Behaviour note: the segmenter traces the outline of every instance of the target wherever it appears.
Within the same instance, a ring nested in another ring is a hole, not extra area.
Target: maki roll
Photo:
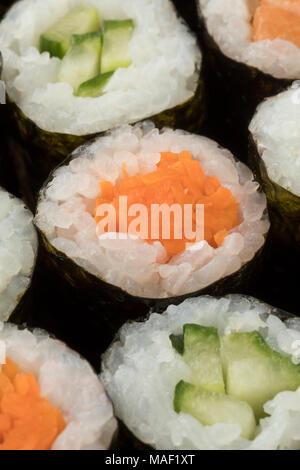
[[[85,308],[91,307],[93,319],[104,321],[105,317],[114,330],[126,320],[147,314],[150,308],[162,311],[171,303],[178,303],[186,297],[201,292],[223,293],[249,287],[249,280],[258,264],[269,226],[265,197],[250,171],[244,164],[235,161],[231,153],[207,138],[165,128],[159,131],[150,120],[138,125],[121,127],[77,149],[63,165],[53,172],[40,193],[35,222],[40,232],[45,262],[72,290],[72,297],[77,295],[85,298]],[[116,216],[115,221],[106,220],[106,211],[111,211]]]
[[[210,131],[219,141],[237,154],[239,158],[245,161],[247,157],[247,131],[249,123],[258,104],[265,98],[280,92],[296,79],[300,78],[300,35],[300,9],[299,2],[291,0],[226,0],[198,0],[202,33],[205,47],[207,65],[206,70],[211,92],[210,100],[211,122],[213,127]]]
[[[48,334],[40,330],[30,331],[26,329],[21,330],[13,324],[0,324],[0,450],[100,450],[109,448],[116,426],[111,404],[106,396],[103,386],[89,364],[76,353],[59,341],[50,338]]]
[[[16,319],[21,312],[25,309],[29,299],[28,295],[24,295],[30,286],[37,254],[37,237],[35,229],[33,225],[33,216],[20,200],[12,196],[4,190],[0,188],[0,320],[5,321],[12,315]]]
[[[277,233],[280,239],[296,253],[300,254],[300,163],[299,146],[300,140],[299,136],[300,114],[300,87],[296,82],[291,88],[279,94],[264,101],[258,108],[249,126],[251,138],[250,153],[250,161],[256,171],[266,193],[272,217],[273,225],[272,230]]]
[[[300,377],[299,350],[300,320],[249,297],[234,295],[218,299],[206,296],[187,300],[178,306],[171,305],[161,316],[153,313],[145,323],[128,323],[120,331],[117,338],[103,357],[101,378],[113,403],[116,415],[122,421],[124,433],[119,436],[120,444],[141,446],[146,445],[161,450],[254,450],[299,449]]]
[[[267,197],[271,223],[270,241],[267,258],[270,272],[274,272],[273,279],[270,284],[271,290],[268,299],[277,299],[276,304],[296,314],[295,307],[297,303],[298,279],[297,273],[299,269],[300,243],[300,192],[299,179],[300,175],[299,142],[299,133],[300,117],[299,106],[300,90],[297,81],[292,87],[281,93],[264,101],[258,108],[250,124],[249,162],[262,186]]]
[[[38,147],[38,152],[32,152],[32,166],[28,165],[29,174],[35,182],[35,189],[39,189],[51,169],[55,168],[69,153],[93,135],[122,124],[133,123],[149,117],[153,118],[157,124],[198,130],[201,126],[204,111],[202,81],[200,77],[201,55],[196,39],[177,15],[174,8],[169,0],[97,0],[79,3],[75,0],[62,0],[55,2],[51,0],[21,0],[11,8],[0,25],[0,41],[4,62],[4,79],[20,131],[27,143]]]

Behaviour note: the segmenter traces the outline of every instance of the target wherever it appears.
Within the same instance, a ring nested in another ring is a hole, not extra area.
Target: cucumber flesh
[[[103,32],[103,48],[101,62],[101,73],[105,73],[110,71],[114,71],[119,68],[125,67],[125,68],[130,66],[132,62],[128,54],[128,46],[134,30],[134,25],[132,20],[123,20],[119,21],[115,20],[113,21],[104,21]]]
[[[40,52],[49,52],[51,56],[55,56],[60,58],[64,57],[70,45],[71,36],[75,34],[80,35],[92,32],[97,32],[100,28],[100,23],[98,11],[96,8],[79,6],[75,8],[57,22],[43,34],[40,36]]]
[[[100,71],[100,62],[102,43],[101,39],[102,35],[99,31],[94,33],[88,33],[84,35],[73,35],[71,39],[71,45],[61,63],[61,64],[57,79],[60,82],[67,82],[72,86],[75,94],[77,94],[80,85],[85,82],[98,75]]]
[[[183,359],[190,368],[191,372],[191,382],[196,385],[200,385],[207,390],[225,394],[225,389],[223,377],[222,365],[220,351],[220,342],[217,328],[205,327],[195,324],[187,324],[183,326],[184,334],[184,346]]]
[[[204,425],[213,425],[219,423],[227,423],[240,425],[241,431],[241,436],[247,439],[252,439],[254,436],[256,425],[254,413],[249,405],[245,402],[240,401],[233,397],[226,395],[208,391],[201,387],[180,380],[175,389],[174,404],[174,410],[178,413],[182,412],[191,415]]]
[[[108,72],[99,75],[81,84],[78,90],[77,95],[77,96],[82,97],[90,97],[95,98],[100,96],[103,94],[103,90],[107,84],[114,73],[115,72]]]
[[[246,401],[253,409],[257,419],[264,417],[265,413],[263,409],[263,405],[281,391],[295,391],[300,385],[300,365],[293,364],[290,356],[286,356],[271,349],[259,333],[255,331],[250,333],[235,333],[225,336],[221,340],[221,351],[224,369],[227,393],[232,396],[240,400]]]

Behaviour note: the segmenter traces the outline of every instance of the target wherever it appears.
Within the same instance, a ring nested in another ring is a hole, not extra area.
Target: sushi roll
[[[0,450],[103,450],[109,447],[116,428],[112,407],[105,393],[103,386],[89,364],[76,353],[59,341],[50,338],[48,334],[41,330],[30,331],[26,329],[20,330],[16,325],[0,323]]]
[[[35,222],[39,230],[46,265],[55,273],[55,278],[64,279],[63,288],[70,287],[73,297],[84,297],[85,309],[90,308],[94,323],[107,321],[115,330],[129,318],[135,318],[147,314],[152,307],[161,312],[171,303],[180,303],[185,297],[205,293],[222,294],[248,288],[254,272],[258,267],[269,226],[265,197],[249,168],[234,159],[231,153],[207,138],[168,128],[159,131],[149,120],[141,124],[121,127],[77,149],[64,164],[54,171],[40,193]],[[107,204],[116,215],[116,225],[104,224]],[[136,215],[141,218],[134,231],[133,225],[138,221],[129,214],[137,205],[142,207]],[[189,212],[184,212],[191,209],[192,233],[186,233],[185,217],[189,220]],[[157,209],[168,212],[166,218],[158,219],[154,213]],[[180,212],[173,219],[169,210],[175,206]],[[203,210],[204,224],[196,212],[200,206]]]
[[[134,123],[150,117],[159,125],[167,125],[197,131],[201,126],[204,114],[203,95],[203,82],[200,76],[201,54],[196,38],[177,15],[170,0],[96,0],[85,2],[74,0],[21,0],[11,8],[0,25],[0,41],[4,62],[3,76],[7,86],[7,93],[21,134],[31,149],[31,164],[27,167],[35,189],[39,189],[51,170],[57,166],[69,153],[94,135],[123,124]]]
[[[171,305],[161,316],[154,313],[143,323],[127,323],[120,331],[115,341],[103,357],[101,378],[112,401],[116,415],[122,423],[125,432],[119,436],[119,445],[142,447],[147,446],[160,450],[294,450],[300,447],[299,429],[300,403],[300,320],[252,298],[238,295],[233,295],[218,299],[207,296],[186,300],[178,306]]]
[[[264,98],[274,95],[289,86],[293,80],[300,78],[300,44],[299,40],[300,24],[300,6],[298,1],[288,0],[226,0],[197,0],[199,5],[200,23],[205,50],[207,65],[205,69],[210,86],[210,103],[208,108],[211,113],[209,117],[212,127],[210,131],[214,137],[236,154],[242,161],[246,161],[247,155],[247,132],[248,126],[257,106]]]
[[[299,110],[300,90],[297,81],[293,86],[281,93],[264,101],[258,108],[250,124],[249,162],[262,186],[267,197],[271,223],[268,252],[266,259],[270,272],[274,272],[269,299],[276,299],[276,304],[297,314],[297,306],[298,276],[294,274],[298,272],[300,253],[300,192],[299,179],[300,175],[299,144],[299,136],[300,114]]]
[[[273,223],[273,231],[277,233],[280,239],[296,253],[300,254],[300,229],[299,225],[300,211],[300,161],[299,148],[300,140],[299,136],[300,116],[300,88],[296,81],[293,86],[285,91],[264,101],[258,108],[250,124],[249,129],[251,138],[250,153],[250,161],[256,171],[267,196]]]
[[[33,225],[33,216],[29,210],[25,207],[22,201],[12,196],[4,190],[0,188],[0,321],[5,321],[12,315],[15,320],[27,307],[27,302],[29,302],[29,292],[25,295],[29,287],[31,282],[37,254],[37,237],[35,229]]]

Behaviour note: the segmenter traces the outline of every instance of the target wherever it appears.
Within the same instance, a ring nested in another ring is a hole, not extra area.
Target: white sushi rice
[[[256,252],[264,245],[264,236],[269,228],[268,218],[265,214],[266,198],[259,190],[259,185],[253,181],[253,173],[243,164],[235,161],[231,153],[207,138],[169,129],[158,131],[151,122],[147,121],[141,125],[122,127],[111,132],[106,136],[78,149],[70,163],[56,170],[52,180],[41,193],[36,216],[36,224],[44,233],[52,245],[90,272],[134,295],[153,298],[173,296],[197,291],[234,272],[254,257]],[[122,166],[125,161],[129,175],[155,171],[160,160],[160,152],[179,152],[187,149],[201,164],[205,175],[216,175],[223,186],[231,190],[240,204],[239,215],[241,224],[232,229],[221,247],[214,249],[205,241],[192,244],[182,253],[173,257],[166,263],[166,251],[160,242],[150,244],[140,239],[112,240],[97,237],[96,222],[94,218],[95,200],[100,194],[100,181],[104,179],[116,184],[123,176]]]
[[[277,78],[288,79],[295,79],[300,78],[300,49],[291,42],[279,39],[254,42],[252,40],[252,22],[255,11],[259,4],[259,0],[198,0],[203,15],[205,19],[209,34],[213,37],[218,46],[225,55],[234,60],[256,68]]]
[[[177,16],[170,0],[23,0],[15,4],[0,25],[0,49],[3,55],[4,65],[3,78],[6,82],[8,94],[21,110],[41,128],[48,131],[81,135],[103,131],[118,125],[135,122],[153,115],[182,103],[192,97],[196,89],[201,61],[201,55],[195,38]],[[106,93],[98,98],[78,98],[73,95],[73,90],[68,83],[55,83],[60,63],[59,58],[50,58],[48,53],[40,54],[38,49],[39,37],[55,22],[78,4],[95,6],[99,10],[100,19],[133,19],[135,26],[134,33],[129,46],[129,53],[133,64],[128,68],[120,68],[115,73],[105,89]]]
[[[300,449],[300,388],[294,392],[282,392],[264,405],[264,409],[270,416],[260,420],[260,432],[252,442],[241,437],[239,425],[221,423],[206,427],[193,417],[184,413],[177,414],[173,408],[175,386],[181,380],[190,381],[190,371],[183,359],[174,349],[169,338],[169,334],[182,334],[183,324],[190,323],[216,327],[221,335],[236,332],[258,331],[272,348],[282,353],[294,354],[293,361],[299,364],[300,319],[293,319],[286,324],[271,313],[274,309],[252,298],[234,295],[219,299],[208,297],[201,297],[187,300],[178,306],[170,306],[164,314],[153,313],[145,323],[128,323],[120,331],[119,338],[104,355],[101,378],[113,403],[116,416],[121,419],[137,438],[157,449],[166,450],[182,450],[255,449],[259,450],[292,449]]]
[[[35,229],[33,225],[33,216],[29,210],[25,207],[22,201],[12,196],[4,190],[0,188],[0,320],[5,321],[13,311],[28,287],[30,283],[37,253],[37,237]]]
[[[270,179],[300,198],[300,135],[299,131],[300,127],[300,83],[295,82],[293,86],[286,91],[264,101],[259,107],[255,115],[250,124],[249,129],[254,139],[260,154],[265,164]]]
[[[47,333],[40,330],[20,330],[14,325],[8,323],[4,324],[0,322],[0,351],[4,350],[4,354],[0,355],[0,370],[5,358],[8,357],[18,364],[22,373],[33,373],[37,379],[42,397],[46,398],[50,403],[61,411],[66,423],[66,428],[57,438],[53,445],[51,450],[98,450],[107,449],[110,445],[112,437],[116,429],[116,422],[113,416],[112,405],[107,397],[103,386],[89,364],[76,353],[59,341],[51,339]]]

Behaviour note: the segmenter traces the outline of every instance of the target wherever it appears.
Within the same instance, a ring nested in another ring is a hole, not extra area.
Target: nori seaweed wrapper
[[[39,280],[37,274],[37,264],[38,254],[36,253],[35,257],[35,261],[32,268],[31,273],[31,278],[30,283],[24,292],[21,294],[19,296],[17,304],[15,308],[7,320],[9,322],[14,323],[18,325],[26,324],[29,317],[34,307],[34,299],[35,289],[39,287]]]
[[[294,81],[287,79],[279,79],[263,72],[256,68],[234,60],[226,56],[209,33],[198,3],[200,33],[204,50],[204,65],[203,69],[205,81],[209,83],[208,94],[208,119],[209,125],[208,134],[223,146],[230,149],[241,161],[247,162],[248,126],[258,105],[266,98],[274,95],[288,87]]]
[[[26,179],[31,190],[30,201],[35,200],[38,192],[44,182],[48,177],[51,171],[61,163],[73,150],[94,137],[104,135],[104,132],[96,134],[92,134],[80,136],[49,132],[38,127],[34,122],[24,115],[20,108],[7,97],[13,118],[18,129],[18,132],[25,147],[26,157],[24,164],[26,171]],[[158,114],[150,117],[158,128],[169,127],[175,129],[183,129],[197,134],[201,130],[206,114],[206,102],[204,88],[204,82],[199,71],[199,78],[197,88],[193,97],[181,104],[173,108],[165,110]],[[16,170],[20,185],[25,178],[18,175],[18,170]],[[35,209],[31,203],[30,208]]]
[[[117,418],[118,422],[118,430],[115,435],[111,445],[111,450],[120,450],[124,451],[128,449],[131,449],[135,451],[149,451],[153,450],[153,448],[136,437],[128,428],[124,422]],[[293,314],[278,308],[273,308],[271,313],[277,317],[282,321],[285,322],[297,317]],[[118,335],[117,335],[114,341],[118,341]]]

